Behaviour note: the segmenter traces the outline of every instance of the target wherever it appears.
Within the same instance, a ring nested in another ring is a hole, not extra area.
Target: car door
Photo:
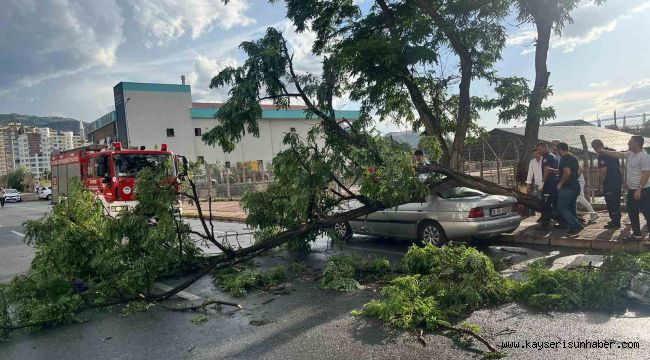
[[[386,216],[385,211],[378,211],[349,221],[353,232],[369,234],[383,236],[388,236],[388,232],[386,224]]]
[[[421,218],[422,219],[426,212],[429,204],[430,197],[427,197],[427,202],[414,202],[401,205],[385,211],[386,221],[386,227],[389,236],[397,238],[413,238],[417,237],[417,225]]]

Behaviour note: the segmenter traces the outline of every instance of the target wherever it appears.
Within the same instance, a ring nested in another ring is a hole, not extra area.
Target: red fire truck
[[[179,157],[168,151],[167,144],[162,144],[161,150],[129,149],[122,149],[121,144],[117,141],[111,148],[104,145],[92,145],[52,154],[51,159],[52,187],[52,202],[54,203],[67,196],[72,178],[79,178],[86,188],[95,193],[104,206],[108,215],[117,216],[121,212],[132,208],[136,205],[134,190],[136,177],[141,170],[147,167],[152,168],[158,173],[168,173],[170,181],[176,181],[178,174]]]

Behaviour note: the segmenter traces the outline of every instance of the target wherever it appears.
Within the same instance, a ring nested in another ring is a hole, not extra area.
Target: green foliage
[[[633,277],[639,272],[650,270],[650,257],[646,254],[636,257],[625,254],[613,254],[607,256],[600,268],[593,268],[583,267],[575,269],[563,269],[552,271],[545,267],[542,262],[537,262],[531,265],[527,275],[527,279],[518,286],[517,297],[529,306],[545,310],[564,310],[589,309],[610,312],[620,312],[625,310],[627,304],[625,294]]]
[[[26,330],[37,330],[45,326],[78,321],[76,313],[85,308],[110,300],[136,297],[142,294],[150,294],[152,285],[159,277],[177,270],[183,263],[195,261],[198,251],[186,233],[177,234],[175,220],[170,212],[175,198],[173,189],[160,187],[161,179],[146,170],[140,173],[137,197],[139,203],[132,212],[128,212],[116,219],[104,215],[103,206],[92,193],[84,189],[78,181],[71,184],[71,191],[66,201],[54,205],[52,212],[37,220],[28,221],[25,225],[26,243],[34,247],[35,257],[27,273],[13,279],[4,291],[6,304],[13,309],[11,322],[21,324],[35,324]],[[151,226],[147,223],[151,217],[157,218],[157,226]],[[180,224],[181,229],[188,225]]]
[[[307,268],[306,264],[303,262],[293,262],[291,266],[292,271],[298,274],[302,274],[302,273],[306,272]]]
[[[27,183],[28,179],[33,176],[25,166],[21,166],[13,171],[9,172],[6,176],[7,188],[12,188],[17,190],[21,192],[25,190]]]
[[[207,315],[203,314],[198,314],[191,318],[191,322],[194,324],[202,324],[208,321],[209,319]]]
[[[457,316],[485,305],[507,301],[512,298],[513,285],[510,281],[503,278],[496,272],[490,258],[474,249],[463,246],[440,248],[430,245],[420,248],[412,245],[402,261],[403,270],[406,275],[396,278],[382,290],[382,299],[373,300],[364,306],[362,311],[365,315],[378,318],[391,325],[403,328],[411,328],[422,326],[428,329],[433,329],[440,323],[446,323]]]
[[[390,275],[393,270],[392,266],[388,260],[384,258],[378,258],[364,259],[354,256],[346,255],[330,256],[328,264],[324,270],[320,282],[320,288],[327,289],[345,291],[354,291],[361,287],[359,280],[373,280],[382,279]]]
[[[498,108],[498,122],[506,124],[514,120],[525,121],[527,116],[529,107],[528,103],[532,94],[527,78],[517,77],[511,77],[507,78],[498,78],[493,80],[496,84],[495,91],[498,96],[494,99],[488,100],[486,108]],[[556,116],[554,108],[541,106],[537,115],[542,123],[554,118]],[[543,99],[547,99],[554,92],[549,88],[543,96]]]
[[[234,267],[219,270],[214,272],[214,280],[218,287],[226,291],[231,295],[235,297],[241,297],[246,295],[248,291],[256,289],[264,289],[279,285],[286,281],[286,271],[281,265],[270,268],[267,272],[263,272],[246,267],[240,270]]]

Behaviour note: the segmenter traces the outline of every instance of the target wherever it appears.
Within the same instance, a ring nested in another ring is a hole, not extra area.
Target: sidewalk
[[[617,230],[610,230],[602,228],[609,220],[607,212],[597,212],[600,217],[595,224],[585,224],[585,229],[576,237],[567,237],[565,234],[566,230],[558,229],[553,229],[549,231],[538,231],[534,228],[539,224],[535,223],[538,216],[531,217],[523,220],[519,228],[510,234],[505,234],[500,236],[500,240],[505,243],[546,245],[599,250],[613,250],[633,252],[643,252],[650,251],[650,243],[632,242],[623,241],[622,239],[631,234],[631,228],[629,224],[629,219],[625,213],[622,220],[622,228]],[[647,229],[643,229],[645,237],[647,240]],[[641,215],[642,226],[645,222]],[[588,215],[583,216],[586,219]]]
[[[213,220],[224,221],[245,222],[247,215],[241,207],[239,201],[213,201],[211,205],[212,207],[212,216]],[[195,205],[184,202],[182,207],[183,209],[183,216],[190,218],[198,218],[198,211]],[[207,219],[210,215],[208,201],[200,203],[203,214]]]

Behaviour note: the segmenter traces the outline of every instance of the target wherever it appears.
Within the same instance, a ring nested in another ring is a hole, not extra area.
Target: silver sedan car
[[[450,239],[487,238],[513,231],[520,225],[521,217],[518,212],[518,203],[514,197],[498,195],[489,195],[477,190],[461,187],[455,187],[427,197],[426,202],[408,203],[394,208],[376,212],[335,226],[337,233],[344,238],[350,237],[353,233],[388,237],[392,238],[417,240],[423,244],[431,243],[440,246]],[[356,207],[350,203],[351,208]]]

